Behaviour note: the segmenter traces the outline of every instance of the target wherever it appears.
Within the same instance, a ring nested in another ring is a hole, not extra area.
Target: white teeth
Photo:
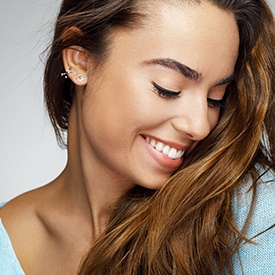
[[[169,152],[168,157],[174,159],[178,158],[177,157],[177,150],[174,148],[172,148]]]
[[[181,158],[184,154],[184,151],[183,150],[179,150],[177,153],[177,158]]]
[[[160,152],[162,152],[164,147],[164,144],[160,142],[159,141],[156,145],[155,149],[159,151]]]
[[[170,147],[167,145],[163,148],[162,153],[168,156],[169,155]]]
[[[155,140],[151,140],[150,143],[151,146],[155,148],[156,144]]]
[[[184,155],[185,151],[183,150],[178,150],[174,148],[164,144],[161,142],[156,142],[153,138],[151,141],[149,137],[146,137],[145,139],[147,143],[148,143],[154,148],[158,151],[161,152],[169,157],[169,158],[174,159],[178,159],[182,157]]]

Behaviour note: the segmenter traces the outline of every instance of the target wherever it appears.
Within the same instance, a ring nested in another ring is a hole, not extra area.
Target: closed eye
[[[207,99],[209,107],[223,108],[225,107],[225,103],[226,103],[225,99],[219,100],[209,98]]]
[[[154,82],[152,82],[152,84],[155,90],[158,94],[161,97],[167,99],[175,99],[179,97],[180,91],[172,91],[164,88],[160,86]]]
[[[152,80],[152,84],[155,90],[158,94],[161,97],[167,99],[174,99],[179,98],[180,91],[175,91],[169,90],[159,85],[153,81]],[[220,108],[224,108],[226,102],[224,98],[220,100],[218,100],[209,98],[207,99],[209,107]]]

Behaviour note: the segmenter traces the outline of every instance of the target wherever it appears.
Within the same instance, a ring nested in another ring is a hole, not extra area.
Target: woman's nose
[[[184,135],[188,136],[191,139],[195,141],[199,141],[203,139],[208,136],[211,130],[211,124],[209,112],[209,107],[206,100],[199,100],[201,101],[194,102],[190,104],[185,104],[185,106],[181,107],[181,111],[179,111],[179,114],[172,119],[172,125],[176,131],[180,132]]]

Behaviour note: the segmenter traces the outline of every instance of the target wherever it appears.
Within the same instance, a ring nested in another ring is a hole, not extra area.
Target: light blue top
[[[257,244],[244,244],[242,247],[233,259],[235,274],[238,275],[275,275],[275,226],[273,228],[267,231],[253,239]],[[252,217],[251,223],[246,234],[250,239],[275,224],[275,173],[269,172],[260,179],[265,183],[260,183],[259,186],[255,204],[255,210]],[[25,275],[25,274],[17,258],[8,235],[0,219],[0,275]],[[245,192],[249,189],[249,185],[247,184],[239,190],[236,195],[236,199],[233,204],[234,213],[238,227],[241,229],[247,216],[251,201],[251,192]],[[0,207],[4,205],[1,203]]]
[[[233,259],[235,274],[256,275],[275,275],[275,225],[269,230],[254,238],[256,235],[266,230],[275,224],[275,173],[268,171],[259,181],[259,186],[255,200],[254,212],[248,229],[245,235],[249,238],[253,238],[253,241],[257,243],[256,245],[248,243],[244,244]],[[252,198],[252,192],[248,192],[250,185],[246,183],[238,192],[236,195],[236,199],[233,204],[233,206],[236,222],[239,229],[242,229],[244,223],[249,211]]]

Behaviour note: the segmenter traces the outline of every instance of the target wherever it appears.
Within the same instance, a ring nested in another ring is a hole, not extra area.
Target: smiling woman
[[[63,0],[56,24],[55,34],[45,69],[45,97],[50,117],[60,143],[68,146],[68,164],[58,178],[43,187],[22,195],[1,207],[1,251],[5,256],[0,262],[0,270],[8,267],[22,274],[180,274],[274,274],[275,246],[269,240],[275,237],[275,171],[274,118],[275,114],[274,73],[274,20],[271,12],[264,0],[166,1],[125,0],[99,1],[95,0],[75,1]],[[64,131],[68,131],[68,141],[61,138]],[[260,262],[252,261],[256,254]]]

